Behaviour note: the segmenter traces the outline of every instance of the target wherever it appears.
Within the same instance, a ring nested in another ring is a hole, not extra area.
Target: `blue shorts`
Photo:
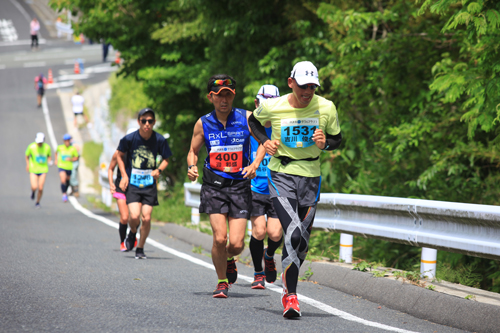
[[[71,176],[72,172],[72,170],[67,170],[59,168],[58,168],[60,173],[61,171],[65,172],[67,176]]]

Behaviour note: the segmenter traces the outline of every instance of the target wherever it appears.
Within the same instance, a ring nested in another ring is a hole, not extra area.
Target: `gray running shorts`
[[[250,180],[243,180],[229,186],[220,187],[205,183],[202,184],[200,196],[200,202],[199,212],[209,214],[228,214],[229,217],[236,218],[242,218],[249,219],[252,205],[252,196],[250,186]]]
[[[275,172],[270,170],[271,176],[268,180],[269,184],[270,198],[281,197],[291,198],[297,200],[299,207],[307,207],[312,206],[319,201],[320,193],[321,177],[307,177]]]
[[[260,216],[267,215],[267,217],[278,218],[277,213],[275,212],[273,204],[270,195],[263,194],[252,191],[252,210],[250,216]]]

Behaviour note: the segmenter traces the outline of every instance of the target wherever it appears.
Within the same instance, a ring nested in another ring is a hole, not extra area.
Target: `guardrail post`
[[[437,254],[437,250],[435,249],[427,248],[423,247],[422,249],[421,256],[421,266],[420,270],[421,274],[422,277],[426,276],[430,279],[434,278],[436,274]]]
[[[200,221],[200,216],[199,209],[193,207],[191,210],[191,221],[193,225],[198,225]]]
[[[341,233],[340,240],[339,259],[345,262],[346,263],[352,263],[352,257],[353,239],[353,235],[352,235]]]

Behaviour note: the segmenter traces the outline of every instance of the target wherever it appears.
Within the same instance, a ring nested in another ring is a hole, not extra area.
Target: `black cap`
[[[155,120],[155,113],[152,109],[148,108],[143,108],[145,109],[141,109],[138,114],[138,119],[140,119],[140,117],[149,112],[150,114],[151,112],[153,117]]]

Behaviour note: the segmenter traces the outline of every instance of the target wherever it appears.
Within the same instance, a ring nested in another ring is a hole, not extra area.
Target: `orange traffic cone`
[[[80,74],[80,69],[78,61],[76,61],[74,67],[74,73],[76,74]]]
[[[121,61],[120,56],[120,52],[118,51],[116,51],[115,55],[116,55],[115,59],[115,63],[119,65]]]
[[[52,84],[54,83],[53,80],[53,76],[52,71],[50,68],[48,71],[48,84]]]

